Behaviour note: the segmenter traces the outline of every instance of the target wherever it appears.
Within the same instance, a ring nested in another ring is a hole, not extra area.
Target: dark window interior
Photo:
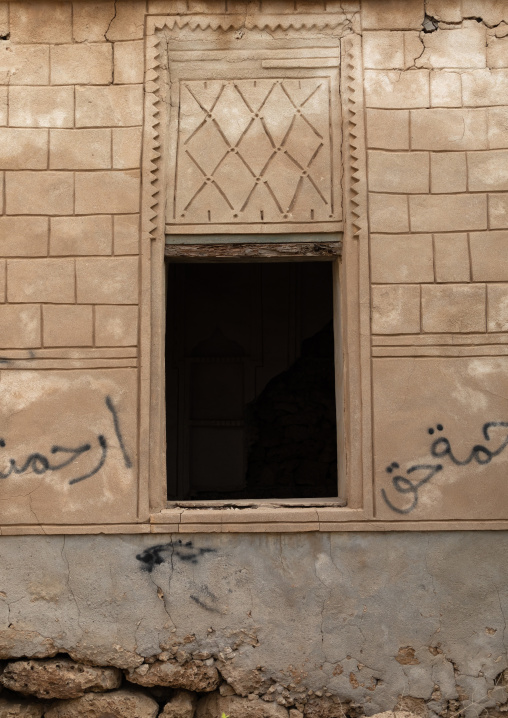
[[[303,261],[290,263],[172,263],[168,268],[166,368],[168,500],[213,500],[314,498],[337,497],[337,454],[333,333],[332,263]]]

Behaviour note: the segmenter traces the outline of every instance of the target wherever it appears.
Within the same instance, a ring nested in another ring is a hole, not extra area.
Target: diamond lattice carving
[[[330,118],[330,83],[327,77],[313,78],[257,79],[181,81],[177,155],[175,183],[174,222],[179,224],[295,222],[329,221],[335,217],[332,186],[332,157]]]

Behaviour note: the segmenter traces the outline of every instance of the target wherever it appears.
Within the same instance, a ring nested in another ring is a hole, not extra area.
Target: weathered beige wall
[[[0,483],[0,524],[17,532],[32,524],[113,524],[147,532],[147,500],[145,469],[137,470],[138,444],[144,457],[155,448],[139,430],[138,413],[148,414],[149,359],[146,349],[139,367],[139,305],[149,304],[150,282],[139,261],[140,174],[146,29],[149,15],[231,14],[340,15],[343,34],[361,36],[365,106],[369,240],[363,261],[372,281],[372,361],[364,360],[363,375],[372,368],[373,384],[364,396],[364,443],[370,445],[365,426],[373,419],[373,455],[363,446],[363,504],[348,516],[358,522],[391,521],[504,520],[507,495],[504,425],[482,429],[487,422],[507,422],[508,322],[508,23],[507,4],[493,0],[373,0],[338,2],[202,2],[173,0],[78,2],[22,2],[0,3],[0,212],[0,439],[0,471],[10,475]],[[345,513],[327,510],[283,514],[287,530],[353,527]],[[200,518],[175,512],[156,522],[158,532],[200,522]],[[267,513],[249,519],[246,513],[228,522],[272,523],[278,519]],[[367,287],[361,288],[360,306],[368,303]],[[350,431],[361,434],[353,416]],[[344,201],[346,223],[352,205]],[[69,483],[94,471],[90,479]],[[359,241],[345,235],[345,245]]]
[[[118,522],[137,519],[137,479],[135,466],[137,425],[138,268],[141,136],[143,117],[143,61],[144,3],[82,2],[17,2],[0,4],[0,126],[0,161],[3,189],[1,200],[0,235],[1,268],[0,343],[3,370],[0,375],[3,451],[0,470],[8,474],[11,456],[22,473],[3,479],[0,508],[2,524]],[[106,401],[108,395],[121,422],[122,438],[128,446],[128,460],[123,456]],[[72,483],[101,466],[92,478]],[[50,451],[53,446],[76,452]],[[70,458],[74,460],[64,468],[56,468]]]
[[[474,445],[497,451],[506,439],[506,426],[487,428],[488,438],[481,432],[485,422],[507,422],[508,263],[508,110],[505,91],[508,85],[508,6],[504,3],[476,0],[425,2],[430,32],[422,33],[423,2],[400,3],[369,0],[362,5],[368,157],[369,214],[371,259],[375,450],[377,516],[385,518],[503,518],[507,494],[506,475],[508,455],[501,453],[492,457],[482,450],[469,461]],[[389,508],[378,490],[384,486],[390,501],[397,509],[409,510],[417,494],[397,492],[391,484],[394,474],[417,482],[431,475],[437,465],[443,466],[418,491],[418,505],[404,516]],[[432,442],[442,436],[449,440],[455,461],[450,456],[444,439],[432,449]],[[400,463],[401,471],[385,472],[392,462]]]

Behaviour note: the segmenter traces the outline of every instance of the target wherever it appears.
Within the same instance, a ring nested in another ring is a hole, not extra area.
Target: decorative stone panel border
[[[305,56],[304,50],[312,46],[312,32],[319,31],[321,64],[330,63],[335,51],[340,68],[337,111],[342,115],[341,168],[335,168],[335,181],[341,181],[344,212],[343,262],[335,268],[340,275],[341,294],[340,298],[343,346],[336,349],[341,363],[343,353],[345,369],[339,392],[343,394],[344,412],[339,412],[339,429],[344,437],[345,449],[339,491],[347,500],[347,507],[339,501],[329,509],[333,521],[365,521],[372,518],[370,379],[369,309],[366,300],[369,295],[366,202],[366,177],[361,56],[361,37],[351,34],[349,23],[340,15],[266,16],[234,16],[148,17],[144,151],[143,234],[143,268],[144,286],[151,291],[143,291],[141,365],[142,369],[141,400],[142,412],[141,443],[140,519],[150,508],[153,518],[152,531],[188,529],[194,524],[183,517],[200,517],[195,524],[201,530],[233,530],[234,524],[223,524],[223,511],[199,509],[180,509],[175,513],[165,511],[165,482],[163,378],[163,314],[166,192],[168,184],[168,156],[171,151],[169,128],[177,126],[172,118],[170,56],[180,57],[185,50],[199,56],[199,42],[207,52],[213,45],[226,52],[232,43],[244,41],[240,47],[249,49],[249,33],[253,33],[258,46],[278,37],[279,64],[283,64],[279,53],[295,44],[293,67],[298,67],[298,56]],[[270,519],[262,505],[257,508],[242,508],[242,531],[319,530],[321,520],[316,509],[294,508],[290,509],[274,508],[269,511]],[[305,226],[305,232],[312,231],[312,223]],[[267,29],[271,32],[269,37],[261,33]]]

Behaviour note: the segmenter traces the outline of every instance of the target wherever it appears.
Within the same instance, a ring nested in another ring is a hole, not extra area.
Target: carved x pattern
[[[203,119],[184,141],[185,153],[202,175],[203,181],[182,210],[186,212],[207,185],[212,185],[220,194],[233,213],[233,217],[238,217],[237,211],[244,211],[258,184],[263,183],[270,194],[283,219],[287,219],[293,208],[303,181],[307,178],[325,205],[329,204],[311,173],[312,166],[324,145],[324,138],[305,113],[305,106],[322,86],[322,82],[318,84],[299,102],[295,101],[282,80],[274,80],[257,110],[248,100],[237,82],[223,81],[215,98],[206,104],[197,95],[189,84],[185,82],[185,87],[204,114]],[[231,142],[214,111],[227,85],[231,85],[251,117],[236,142]],[[252,185],[242,205],[236,209],[226,189],[217,179],[216,174],[230,153],[236,155],[250,174],[253,180]],[[276,188],[266,179],[265,174],[275,158],[280,152],[292,162],[299,177],[290,202],[284,207],[277,195]],[[281,88],[293,108],[293,117],[282,139],[278,143],[269,128],[262,111],[277,85]],[[198,157],[190,149],[189,144],[203,129],[207,124],[211,122],[225,143],[225,150],[211,171],[207,173]],[[260,171],[256,172],[242,151],[241,144],[255,120],[259,120],[271,146],[271,153]],[[298,116],[304,121],[316,137],[318,143],[313,153],[304,165],[293,156],[286,146]]]

